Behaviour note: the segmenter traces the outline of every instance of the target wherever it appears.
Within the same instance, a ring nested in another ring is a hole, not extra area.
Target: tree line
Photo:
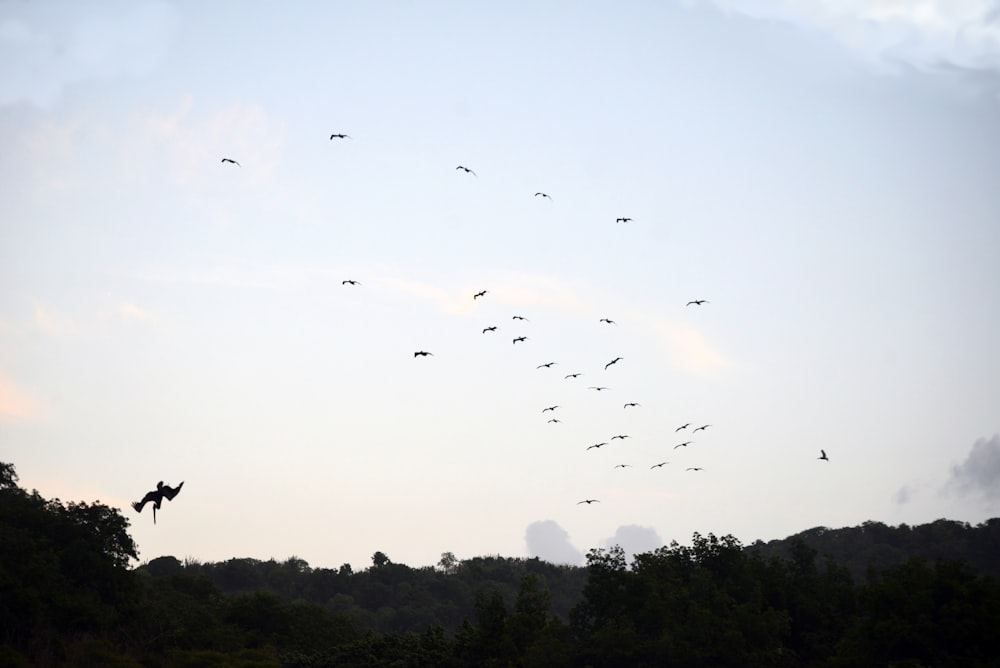
[[[205,564],[165,556],[131,569],[139,554],[120,511],[97,503],[65,503],[19,488],[13,465],[0,463],[0,666],[145,666],[168,668],[195,666],[752,666],[991,666],[1000,654],[1000,584],[969,560],[893,555],[888,565],[869,564],[861,576],[799,535],[784,543],[743,545],[734,537],[695,534],[689,547],[675,543],[635,557],[629,564],[621,547],[590,550],[585,567],[556,566],[539,560],[488,557],[460,560],[446,552],[436,567],[410,568],[377,551],[365,570],[313,568],[297,557],[280,562],[240,559]],[[936,524],[890,531],[943,536],[965,535],[966,544],[979,546],[997,538],[997,519],[975,528]],[[862,533],[877,534],[885,526],[867,522]]]

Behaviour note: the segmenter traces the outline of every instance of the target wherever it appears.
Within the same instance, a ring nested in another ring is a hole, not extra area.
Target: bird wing
[[[166,500],[171,500],[178,495],[182,488],[184,484],[183,480],[178,486],[174,488],[170,488],[169,486],[165,486],[162,488],[163,496]]]

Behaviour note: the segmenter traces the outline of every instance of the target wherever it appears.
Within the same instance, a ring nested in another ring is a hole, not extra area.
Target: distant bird
[[[627,223],[629,222],[633,219],[629,217],[620,217],[616,219],[616,223]]]
[[[528,337],[524,336],[520,336],[513,339],[512,343],[515,344],[518,342],[522,342],[527,340]]]
[[[711,426],[713,426],[709,424],[707,424],[696,428],[691,432],[694,433],[698,431],[703,430],[704,430]]]
[[[617,324],[613,320],[606,318],[601,318],[599,322],[610,324]]]
[[[639,403],[635,402],[631,402],[624,404],[623,408],[634,407],[639,407],[640,405]]]
[[[704,470],[700,467],[690,467],[685,470],[687,471],[700,471]]]
[[[547,362],[549,363],[542,364],[537,366],[536,369],[545,368],[552,368],[550,367],[556,364],[556,362]]]
[[[330,134],[330,140],[337,139],[347,139],[351,138],[350,136],[345,134],[340,133]]]
[[[171,500],[177,496],[184,484],[183,480],[176,488],[171,488],[161,481],[156,484],[156,489],[145,494],[141,501],[131,503],[132,507],[140,514],[146,503],[153,502],[153,511],[154,525],[156,522],[156,512],[161,506],[162,499]]]
[[[561,423],[561,420],[554,418],[547,420],[548,423]]]
[[[686,447],[692,443],[691,441],[687,441],[674,446],[673,450],[682,447]]]
[[[357,281],[352,279],[342,280],[342,285],[353,285],[351,286],[362,285]]]
[[[483,290],[473,295],[474,300],[486,295],[488,291],[484,290]]]
[[[460,165],[456,167],[456,170],[462,170],[467,173],[471,173],[474,177],[478,175],[471,169],[461,165]]]
[[[821,449],[821,456],[817,458],[825,461],[829,461],[829,460],[825,452],[825,450]]]
[[[616,364],[616,363],[624,358],[621,357],[616,357],[616,358],[612,360],[604,366],[605,370],[612,365]]]
[[[591,449],[599,448],[605,445],[607,445],[607,442],[602,442],[590,446],[586,449],[589,451]]]
[[[628,436],[630,435],[616,435],[611,438],[611,440],[619,439],[623,440],[630,437]]]
[[[675,429],[675,433],[678,431],[685,429],[690,426],[690,423],[687,423]]]
[[[543,409],[542,412],[554,411],[556,409],[560,407],[558,405],[554,405]]]
[[[587,389],[592,389],[596,391],[601,391],[610,389],[611,388],[600,386],[591,386]]]
[[[619,464],[614,467],[615,469],[622,468],[629,468],[632,466],[628,464]]]
[[[588,504],[588,505],[596,502],[600,502],[599,500],[593,499],[586,499],[577,503],[577,505],[584,504],[584,503]]]
[[[551,198],[548,194],[541,192],[537,192],[533,195],[536,197],[540,196],[544,198],[547,198],[551,200]]]
[[[223,158],[220,163],[228,163],[233,164],[239,167],[241,167],[240,163],[232,159],[227,158]]]
[[[574,373],[564,376],[564,379],[576,378],[583,374],[580,373]]]
[[[669,464],[669,462],[661,462],[650,467],[650,469],[654,469]]]
[[[528,321],[528,319],[524,317],[516,315],[515,315],[511,317],[515,320]]]
[[[496,331],[497,330],[497,326],[488,326],[482,330],[483,333]]]
[[[695,305],[699,305],[699,306],[705,303],[711,303],[706,300],[702,299],[697,299],[699,300],[694,300],[687,302],[686,306],[689,306],[693,304]]]
[[[414,357],[425,356],[433,356],[433,354],[429,352],[425,351],[418,351],[414,352]]]

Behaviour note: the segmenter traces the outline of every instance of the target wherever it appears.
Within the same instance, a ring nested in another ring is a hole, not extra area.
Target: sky
[[[463,3],[458,2],[212,3],[145,1],[92,3],[0,1],[0,445],[0,460],[15,464],[22,486],[65,501],[98,501],[123,510],[143,562],[164,555],[208,561],[300,557],[315,567],[369,566],[375,550],[410,566],[434,565],[442,554],[528,556],[579,565],[589,549],[620,543],[630,554],[711,532],[749,542],[868,522],[920,524],[944,518],[979,524],[1000,511],[1000,3],[986,0],[732,0]],[[128,507],[161,480],[185,488],[153,518]]]

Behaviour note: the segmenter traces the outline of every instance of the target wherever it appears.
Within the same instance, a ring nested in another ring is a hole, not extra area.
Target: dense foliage
[[[803,538],[745,549],[735,538],[695,535],[690,546],[674,544],[636,557],[629,565],[621,548],[590,551],[585,568],[559,567],[534,559],[477,558],[461,561],[446,552],[436,568],[409,568],[376,551],[369,569],[314,569],[299,558],[282,562],[238,559],[206,565],[163,556],[130,571],[138,550],[127,533],[128,522],[117,510],[98,504],[66,504],[19,489],[13,466],[0,463],[0,666],[374,666],[990,666],[1000,654],[1000,585],[980,572],[996,568],[996,551],[978,571],[956,559],[935,561],[894,552],[888,565],[871,562],[860,579],[852,575],[853,561],[841,562],[828,550],[820,566],[818,550]],[[996,519],[976,528],[946,522],[906,530],[908,536],[962,537],[975,555],[997,531]],[[901,531],[866,522],[863,531]]]

